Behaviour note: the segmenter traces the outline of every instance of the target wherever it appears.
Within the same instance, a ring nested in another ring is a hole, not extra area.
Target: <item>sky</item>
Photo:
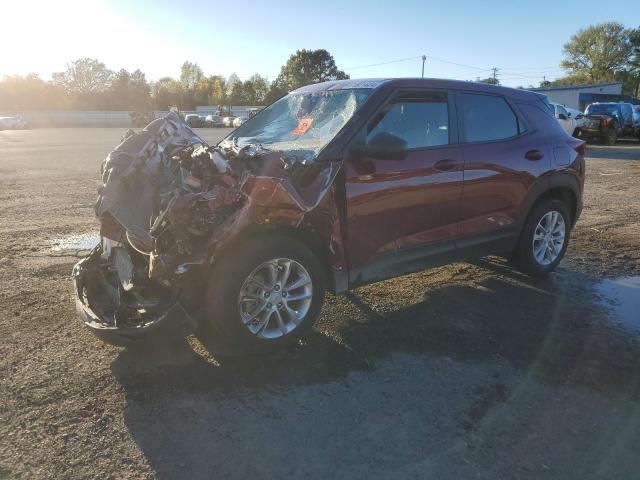
[[[400,0],[371,2],[348,0],[194,1],[102,0],[0,0],[1,23],[0,75],[36,73],[48,80],[53,72],[63,70],[68,62],[81,57],[97,58],[111,69],[142,70],[150,81],[166,76],[178,77],[184,60],[196,61],[207,75],[229,75],[234,72],[242,79],[258,73],[273,80],[290,55],[298,49],[327,49],[334,57],[338,66],[353,78],[421,76],[422,55],[427,55],[425,76],[471,80],[489,77],[494,66],[501,83],[511,86],[537,85],[543,78],[553,79],[561,76],[562,47],[577,30],[599,22],[617,21],[628,27],[640,27],[640,7],[612,8],[610,15],[605,12],[602,0],[558,1],[438,1]]]

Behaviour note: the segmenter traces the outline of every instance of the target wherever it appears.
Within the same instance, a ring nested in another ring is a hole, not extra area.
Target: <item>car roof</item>
[[[326,91],[348,89],[376,89],[384,87],[403,88],[430,88],[463,90],[497,94],[503,95],[515,99],[522,99],[529,100],[537,98],[543,98],[546,96],[540,93],[522,89],[518,89],[479,82],[471,82],[467,81],[435,78],[367,78],[365,79],[354,79],[330,81],[304,86],[290,93],[308,93],[316,91]]]

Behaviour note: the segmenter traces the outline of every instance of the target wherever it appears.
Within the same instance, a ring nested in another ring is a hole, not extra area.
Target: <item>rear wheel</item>
[[[553,271],[564,257],[568,245],[571,221],[570,215],[565,205],[559,199],[547,198],[539,202],[531,211],[524,225],[514,257],[518,269],[532,276],[543,276]]]
[[[272,350],[293,342],[312,326],[319,314],[325,295],[325,281],[322,266],[313,253],[304,245],[294,239],[273,236],[244,244],[213,270],[207,291],[206,308],[206,323],[203,327],[236,353]]]

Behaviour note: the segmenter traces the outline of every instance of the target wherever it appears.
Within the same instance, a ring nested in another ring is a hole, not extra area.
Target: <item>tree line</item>
[[[140,70],[130,72],[124,69],[117,71],[109,70],[104,63],[92,58],[82,58],[69,63],[64,71],[54,73],[50,81],[44,81],[37,74],[5,76],[0,82],[0,111],[51,110],[130,110],[139,112],[165,110],[174,105],[182,110],[193,110],[198,105],[267,105],[294,89],[307,84],[350,77],[338,68],[332,55],[324,49],[314,50],[301,49],[291,55],[273,82],[258,74],[243,81],[235,73],[225,78],[219,75],[206,76],[196,62],[184,61],[179,78],[165,77],[150,82]],[[623,93],[638,97],[640,93],[640,27],[628,29],[615,21],[590,26],[577,32],[563,47],[563,59],[560,65],[567,73],[564,77],[551,81],[542,81],[539,86],[571,85],[587,83],[604,83],[618,81],[623,84]],[[498,78],[490,77],[479,81],[498,84]]]
[[[59,110],[126,110],[140,112],[164,110],[174,105],[181,110],[194,110],[197,105],[229,106],[234,105],[268,105],[293,89],[310,83],[349,78],[347,74],[337,68],[334,58],[325,49],[313,50],[302,49],[293,54],[282,67],[276,79],[272,82],[257,73],[243,81],[235,73],[226,78],[220,75],[206,76],[197,63],[186,61],[182,64],[180,78],[165,77],[150,82],[142,71],[110,70],[99,60],[91,58],[82,58],[69,63],[64,71],[53,73],[50,81],[45,81],[36,74],[5,76],[0,82],[0,111]]]

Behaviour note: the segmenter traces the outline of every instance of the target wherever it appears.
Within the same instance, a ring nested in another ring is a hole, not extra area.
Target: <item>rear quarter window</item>
[[[559,133],[564,133],[564,130],[559,123],[543,103],[536,104],[522,103],[518,103],[517,105],[519,109],[524,115],[529,125],[535,129],[547,131],[555,131]]]
[[[474,142],[498,140],[514,137],[520,133],[518,118],[505,99],[498,96],[470,93],[461,93],[458,97],[458,111],[464,137],[466,142]]]

